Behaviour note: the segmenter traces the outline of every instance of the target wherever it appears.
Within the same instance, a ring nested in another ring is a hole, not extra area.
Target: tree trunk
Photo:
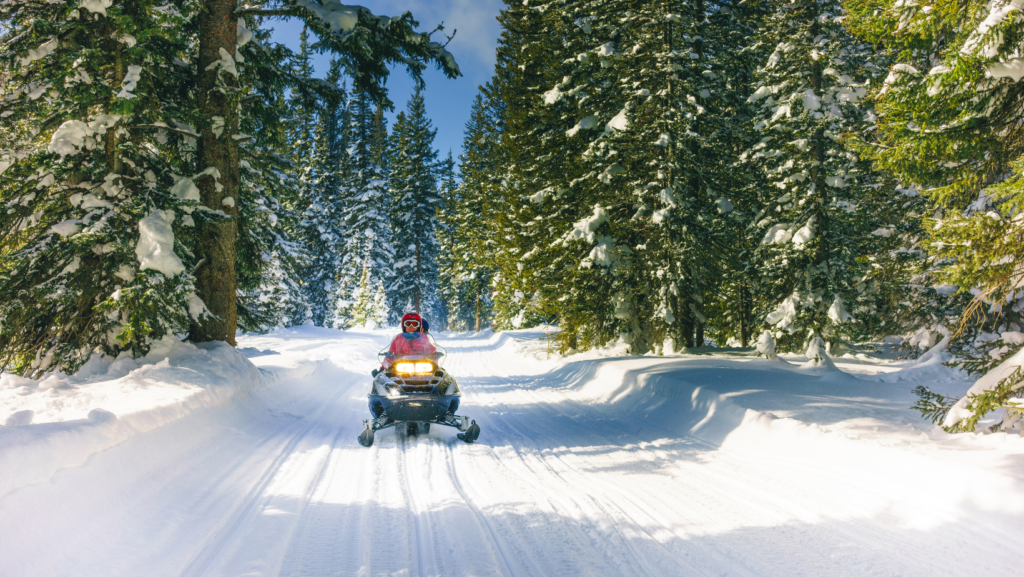
[[[420,313],[421,298],[420,289],[420,276],[421,266],[420,245],[418,241],[415,243],[416,249],[416,269],[414,293],[414,308],[417,313]]]
[[[476,296],[475,309],[475,332],[479,332],[481,329],[480,304],[481,296],[478,292]]]
[[[686,348],[692,348],[694,345],[694,324],[691,312],[687,309],[682,315],[681,324],[683,343]]]
[[[199,263],[195,273],[197,293],[214,316],[195,324],[191,331],[192,339],[198,341],[223,340],[234,346],[237,323],[236,310],[236,248],[237,226],[234,216],[237,210],[239,185],[239,156],[232,135],[237,132],[237,118],[233,88],[235,79],[218,65],[222,50],[232,57],[235,53],[237,31],[236,0],[205,0],[199,21],[199,107],[203,120],[197,154],[199,172],[215,168],[213,175],[200,178],[197,183],[203,205],[215,211],[225,211],[231,219],[209,220],[201,219],[196,246]],[[226,198],[232,198],[231,207],[224,203]],[[213,132],[215,127],[222,132],[219,136]]]
[[[747,293],[745,281],[741,281],[739,289],[739,306],[740,334],[741,346],[744,348],[748,346],[749,338],[749,332],[750,328],[747,319]]]

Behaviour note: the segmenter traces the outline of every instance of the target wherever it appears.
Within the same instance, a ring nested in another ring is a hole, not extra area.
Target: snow
[[[59,46],[58,39],[54,38],[45,42],[35,49],[30,49],[26,57],[18,59],[21,65],[22,66],[26,66],[49,55],[51,53]]]
[[[776,344],[771,332],[766,330],[767,331],[763,331],[756,344],[755,350],[760,355],[762,355],[772,360],[777,360],[778,358],[775,352]]]
[[[139,221],[140,238],[135,251],[140,264],[140,270],[152,269],[162,273],[168,278],[185,271],[185,267],[180,259],[174,252],[174,238],[171,224],[175,218],[174,211],[155,209],[151,214]]]
[[[836,294],[834,300],[827,313],[828,316],[834,323],[839,324],[846,322],[852,319],[851,315],[846,310],[842,299],[840,295]]]
[[[61,238],[65,238],[78,232],[79,228],[79,224],[78,221],[72,220],[67,220],[56,224],[51,227],[48,232],[51,233],[58,234]]]
[[[617,115],[610,120],[606,126],[606,132],[609,132],[613,130],[618,131],[623,131],[627,129],[629,125],[628,114],[628,107],[624,107]]]
[[[762,244],[783,244],[792,239],[791,225],[787,223],[777,223],[779,224],[772,225],[766,233],[762,240]]]
[[[772,116],[770,121],[773,122],[782,118],[790,116],[790,105],[780,105],[775,111]]]
[[[950,427],[970,417],[972,413],[968,408],[972,395],[979,395],[997,388],[1001,381],[1009,377],[1016,371],[1024,366],[1024,348],[1020,348],[1016,353],[980,378],[951,409],[945,418],[944,425]]]
[[[106,9],[112,6],[114,0],[82,0],[78,6],[94,13],[106,16]]]
[[[247,44],[253,38],[253,32],[246,28],[244,20],[245,19],[239,18],[237,22],[236,31],[236,50]]]
[[[0,380],[0,417],[6,417],[7,428],[0,428],[0,501],[13,491],[31,484],[46,482],[61,468],[82,466],[92,456],[131,437],[168,424],[199,408],[222,405],[235,396],[263,386],[264,382],[258,370],[237,352],[220,342],[196,346],[183,343],[172,337],[154,343],[150,354],[136,360],[94,356],[74,377],[55,372],[35,381],[4,373]],[[4,562],[0,560],[0,574],[5,574]]]
[[[961,48],[960,53],[964,55],[971,55],[985,44],[985,49],[980,51],[981,56],[990,58],[996,55],[1002,43],[1002,35],[998,34],[992,38],[988,36],[990,31],[1006,20],[1008,16],[1024,7],[1024,0],[1011,0],[1007,1],[997,0],[989,0],[988,4],[989,14],[975,29]]]
[[[813,216],[811,220],[793,234],[792,241],[796,246],[802,246],[814,238],[815,234],[813,223]]]
[[[221,72],[225,72],[237,78],[239,74],[236,65],[236,61],[233,55],[224,48],[222,46],[219,50],[219,59],[212,62],[206,68],[207,71],[214,70],[219,68]]]
[[[600,121],[600,117],[595,115],[591,115],[582,119],[572,128],[566,132],[566,136],[570,137],[574,136],[582,129],[591,129],[596,127]]]
[[[603,224],[609,221],[606,209],[596,204],[592,215],[579,221],[573,225],[573,229],[566,235],[566,240],[577,240],[581,239],[593,243],[596,239],[596,230]]]
[[[198,321],[205,316],[210,314],[204,302],[194,293],[189,293],[189,303],[188,308],[190,317],[195,320]]]
[[[1024,75],[1024,58],[1017,58],[1009,61],[994,64],[986,70],[986,76],[997,79],[1002,78],[1010,78],[1014,83],[1019,82]]]
[[[811,111],[815,111],[820,109],[820,99],[814,92],[812,89],[807,89],[801,103],[805,109]]]
[[[758,359],[751,350],[730,349],[664,356],[626,356],[623,343],[566,358],[548,352],[543,329],[436,336],[451,354],[447,364],[465,391],[461,410],[483,427],[478,443],[466,446],[444,427],[414,437],[383,430],[370,449],[356,444],[377,351],[389,341],[390,331],[339,331],[297,326],[263,335],[240,335],[238,352],[223,345],[175,345],[141,360],[96,361],[50,390],[10,375],[0,376],[1,421],[0,454],[0,478],[31,476],[15,491],[0,491],[0,575],[42,575],[529,575],[856,575],[1015,574],[1024,537],[1024,440],[1012,435],[946,435],[910,410],[915,385],[925,382],[937,392],[961,392],[967,385],[960,374],[940,364],[836,358],[831,372],[799,368],[803,356],[785,355],[789,363]],[[31,395],[9,394],[27,384]]]
[[[797,314],[797,305],[799,302],[799,295],[795,293],[785,299],[779,304],[777,308],[766,316],[765,321],[770,325],[780,328],[788,327],[796,320]]]
[[[141,76],[142,66],[130,65],[128,68],[122,83],[122,89],[117,95],[118,98],[125,98],[130,99],[136,97],[133,93]]]
[[[771,88],[767,86],[761,86],[748,98],[747,103],[755,103],[771,94]]]
[[[170,193],[174,196],[183,201],[200,201],[200,191],[192,179],[185,177],[180,177],[170,189]]]
[[[57,154],[63,158],[67,156],[75,154],[85,146],[86,138],[91,136],[92,132],[86,123],[78,120],[68,120],[59,126],[52,136],[48,148],[49,152]]]
[[[343,5],[334,0],[326,0],[322,6],[308,0],[295,0],[295,5],[305,8],[314,14],[336,33],[344,33],[352,31],[358,23],[359,10],[367,10],[360,6],[349,6]]]
[[[59,126],[51,137],[47,150],[61,156],[62,160],[67,156],[76,154],[81,151],[91,149],[95,144],[92,136],[105,134],[108,129],[112,127],[122,118],[118,115],[99,114],[90,117],[89,123],[78,120],[68,120]]]

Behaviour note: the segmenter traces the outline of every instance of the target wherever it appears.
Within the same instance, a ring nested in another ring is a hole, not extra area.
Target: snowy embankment
[[[197,409],[223,405],[238,396],[265,386],[270,380],[240,353],[224,343],[193,345],[167,338],[155,344],[149,354],[139,359],[122,358],[117,360],[96,356],[72,376],[53,372],[36,381],[9,374],[0,375],[0,418],[6,418],[0,430],[0,497],[23,486],[48,480],[59,469],[83,465],[93,454],[120,443],[134,435],[152,430],[179,419]]]

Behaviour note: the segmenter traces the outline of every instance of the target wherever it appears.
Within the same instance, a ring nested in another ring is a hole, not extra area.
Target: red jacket
[[[430,356],[436,354],[436,349],[427,336],[421,333],[412,333],[417,337],[411,340],[402,334],[398,335],[393,339],[389,348],[389,352],[394,353],[396,357],[401,356]],[[385,359],[384,367],[388,367],[393,361],[393,359]]]

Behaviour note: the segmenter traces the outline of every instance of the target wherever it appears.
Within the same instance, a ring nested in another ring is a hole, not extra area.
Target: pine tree
[[[448,329],[458,331],[479,331],[489,325],[491,305],[489,285],[494,272],[487,262],[487,243],[494,230],[488,219],[487,198],[490,182],[498,169],[496,158],[487,154],[496,148],[497,136],[482,95],[477,94],[466,129],[460,167],[462,182],[457,182],[455,174],[455,162],[450,152],[443,164],[441,179],[441,192],[444,208],[440,213],[439,239],[441,250],[439,257],[440,292],[448,312]]]
[[[562,166],[538,165],[538,159],[558,161],[564,154],[543,150],[538,128],[547,126],[552,112],[544,106],[538,88],[551,82],[557,72],[556,64],[562,56],[562,35],[555,11],[535,11],[525,1],[509,1],[498,17],[503,29],[498,42],[495,75],[482,94],[490,111],[487,119],[496,129],[487,131],[492,139],[488,148],[495,171],[467,188],[468,196],[479,198],[486,213],[486,234],[480,257],[494,272],[491,277],[492,319],[496,328],[520,328],[556,318],[560,309],[546,308],[552,300],[540,298],[542,288],[557,288],[557,279],[548,276],[549,257],[530,251],[543,239],[549,242],[559,226],[552,217],[525,200],[542,198],[555,190],[548,181],[551,175],[565,176],[574,168],[567,162]]]
[[[341,182],[342,222],[346,235],[343,257],[336,274],[333,319],[333,327],[347,328],[356,324],[385,324],[388,320],[388,311],[377,296],[389,285],[392,273],[393,251],[389,218],[390,208],[385,169],[375,159],[379,158],[380,138],[386,138],[386,132],[369,93],[357,91],[352,97],[346,138],[349,148],[348,170]]]
[[[1024,166],[1024,149],[1018,136],[1021,129],[1019,40],[1024,33],[1019,7],[1011,3],[973,1],[924,7],[897,2],[875,0],[850,2],[852,30],[870,42],[885,43],[896,61],[879,92],[879,142],[875,160],[939,205],[930,218],[924,219],[922,246],[942,268],[935,272],[939,280],[957,288],[971,301],[956,332],[962,339],[952,348],[970,371],[985,374],[964,398],[942,399],[924,389],[919,407],[925,415],[952,431],[970,431],[995,410],[993,430],[1019,428],[1024,413],[1017,402],[1024,389],[1023,353],[1024,299],[1024,219],[1020,216],[1024,195],[1020,169]]]
[[[315,130],[311,136],[314,141],[306,156],[294,158],[294,162],[302,167],[309,179],[304,190],[307,202],[303,223],[309,255],[309,264],[303,277],[312,315],[310,320],[317,326],[332,326],[335,294],[334,285],[343,257],[345,234],[342,210],[343,198],[343,180],[349,169],[348,165],[346,133],[348,111],[346,100],[321,99],[316,103]],[[340,62],[334,59],[325,82],[336,87],[341,81]]]
[[[0,67],[5,70],[0,138],[0,194],[8,205],[0,221],[5,241],[0,276],[0,363],[10,371],[33,374],[46,370],[73,370],[93,354],[145,353],[153,340],[180,332],[206,311],[193,291],[192,254],[176,239],[193,221],[192,212],[198,198],[194,182],[210,176],[180,177],[193,171],[176,161],[179,150],[194,146],[196,134],[189,129],[188,102],[178,99],[193,84],[189,68],[178,64],[192,54],[184,16],[143,1],[120,5],[11,2],[0,6],[0,19],[8,30],[0,39]]]
[[[451,78],[460,74],[455,58],[440,44],[430,40],[430,35],[415,32],[416,23],[409,11],[396,18],[380,17],[361,7],[329,3],[325,6],[304,0],[293,0],[278,8],[238,7],[236,0],[205,0],[198,12],[198,65],[197,120],[201,135],[197,153],[199,165],[216,170],[219,175],[215,186],[209,177],[199,183],[203,205],[215,213],[238,199],[239,179],[239,157],[232,137],[236,132],[242,101],[237,85],[239,54],[239,30],[225,23],[239,16],[294,16],[302,18],[319,39],[318,49],[337,54],[344,62],[358,89],[371,93],[374,99],[387,103],[387,93],[383,86],[391,63],[402,63],[416,79],[420,79],[424,62],[433,62]],[[236,222],[230,218],[205,218],[200,220],[195,243],[204,266],[197,270],[197,286],[201,296],[214,314],[194,324],[190,335],[197,340],[224,340],[233,344],[236,321]],[[274,66],[257,71],[260,75],[281,76],[281,67]],[[308,84],[309,79],[292,77],[292,81],[299,85]]]
[[[427,116],[421,87],[419,86],[407,104],[407,112],[399,113],[395,125],[390,156],[391,218],[394,250],[393,275],[390,286],[386,289],[392,322],[396,323],[405,311],[414,310],[441,326],[446,324],[446,310],[438,295],[438,256],[440,248],[437,237],[437,230],[440,225],[437,214],[442,205],[436,177],[437,165],[437,151],[432,147],[436,132]]]
[[[842,142],[846,134],[863,134],[873,129],[873,112],[865,101],[872,76],[878,72],[871,62],[872,51],[851,37],[842,27],[843,10],[833,1],[805,0],[779,6],[767,21],[760,42],[773,51],[757,72],[758,89],[748,98],[757,108],[755,129],[761,132],[762,139],[742,156],[747,166],[766,174],[767,185],[760,199],[761,209],[752,224],[763,236],[755,252],[761,279],[757,288],[770,299],[766,323],[775,329],[779,346],[801,347],[817,336],[831,344],[851,335],[860,300],[865,294],[865,278],[871,268],[865,258],[876,251],[873,232],[888,223],[879,216],[890,197],[871,188],[883,185],[867,163]]]
[[[503,187],[520,240],[504,254],[511,264],[532,271],[519,290],[498,292],[499,317],[505,295],[525,313],[525,302],[558,319],[563,348],[586,348],[622,336],[637,353],[660,349],[667,336],[686,346],[703,343],[706,324],[704,297],[719,277],[732,204],[724,194],[735,188],[727,154],[734,149],[731,123],[736,104],[725,58],[734,29],[721,6],[698,1],[649,4],[580,1],[538,14],[515,2],[502,16],[514,32],[545,29],[545,38],[527,42],[531,62],[522,73],[514,71],[522,55],[510,50],[506,71],[499,46],[499,74],[495,86],[510,114],[507,129],[515,172]],[[521,275],[502,267],[502,281]],[[529,78],[534,58],[538,61],[537,77]],[[527,88],[540,84],[540,95]]]

